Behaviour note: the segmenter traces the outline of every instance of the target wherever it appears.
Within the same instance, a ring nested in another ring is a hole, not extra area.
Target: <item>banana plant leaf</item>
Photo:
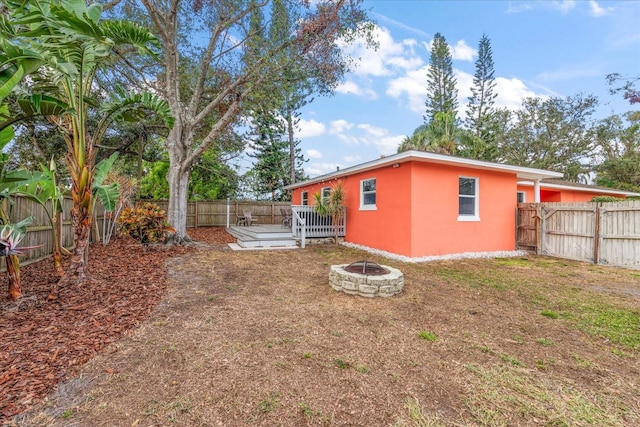
[[[118,156],[117,151],[108,158],[101,161],[96,165],[93,184],[93,189],[94,193],[101,202],[107,212],[111,212],[114,210],[119,199],[120,193],[119,183],[115,182],[104,186],[104,181]]]

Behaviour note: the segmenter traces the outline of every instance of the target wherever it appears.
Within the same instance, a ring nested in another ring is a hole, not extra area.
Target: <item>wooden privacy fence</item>
[[[608,203],[559,203],[519,204],[517,215],[517,245],[519,249],[532,250],[539,254],[581,261],[632,268],[640,268],[640,201]]]
[[[237,217],[242,215],[244,209],[250,209],[252,217],[257,219],[259,224],[281,224],[284,217],[281,212],[280,208],[290,208],[291,202],[275,202],[224,200],[215,200],[213,201],[196,201],[188,202],[187,207],[187,227],[218,226],[227,226],[227,206],[229,206],[230,225],[235,225],[237,221]],[[149,201],[158,205],[162,209],[166,211],[168,205],[168,201]]]
[[[6,199],[4,203],[5,212],[10,212],[10,222],[15,223],[29,216],[36,217],[31,225],[27,228],[27,232],[20,246],[39,246],[38,248],[30,250],[20,257],[21,266],[34,262],[52,255],[53,251],[53,236],[50,223],[44,208],[40,205],[22,197],[12,197],[13,204],[11,207]],[[227,200],[218,200],[216,201],[199,201],[189,202],[187,208],[187,227],[216,226],[226,226],[227,220]],[[252,216],[258,218],[258,224],[281,224],[284,217],[279,209],[290,207],[290,202],[229,201],[230,225],[236,225],[236,213],[241,215],[243,209],[251,210]],[[59,225],[62,246],[70,249],[73,245],[73,234],[70,216],[72,200],[66,197],[63,202],[63,211]],[[93,241],[99,240],[103,233],[104,210],[98,202],[96,206],[96,221],[92,227],[91,237]],[[166,210],[169,201],[151,201]],[[4,260],[0,258],[0,271],[4,271]]]

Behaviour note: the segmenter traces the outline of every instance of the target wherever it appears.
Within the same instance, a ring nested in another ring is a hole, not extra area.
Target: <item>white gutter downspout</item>
[[[540,203],[540,179],[536,179],[534,182],[534,202],[536,203]]]

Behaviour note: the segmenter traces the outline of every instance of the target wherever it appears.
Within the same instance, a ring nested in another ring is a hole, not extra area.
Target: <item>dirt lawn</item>
[[[308,246],[306,250],[233,252],[224,244],[228,237],[222,229],[198,229],[193,236],[209,243],[162,258],[166,268],[156,267],[163,274],[150,279],[157,287],[122,272],[111,282],[116,289],[146,286],[135,298],[118,300],[83,310],[79,301],[73,314],[88,334],[104,322],[94,312],[102,310],[118,322],[129,305],[149,299],[152,309],[135,309],[143,314],[116,332],[79,362],[53,370],[55,390],[44,399],[23,402],[24,414],[3,420],[8,426],[290,426],[313,425],[339,426],[538,425],[640,426],[640,272],[538,257],[405,264],[340,246]],[[406,275],[404,292],[388,299],[369,299],[336,292],[328,285],[329,266],[366,259],[398,268]],[[124,245],[130,268],[141,270],[146,261],[134,245]],[[0,315],[0,326],[32,306],[13,309],[5,304]],[[109,264],[114,251],[104,251],[91,262]],[[40,351],[43,364],[55,356],[45,348]],[[5,392],[18,381],[5,376]],[[39,374],[37,370],[19,381],[30,381]],[[57,309],[70,311],[64,302]]]

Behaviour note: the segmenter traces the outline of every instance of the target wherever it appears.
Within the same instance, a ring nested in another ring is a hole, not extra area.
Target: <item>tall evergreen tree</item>
[[[496,150],[491,149],[495,147],[496,129],[496,122],[495,117],[496,113],[494,105],[497,94],[494,91],[496,85],[494,75],[494,66],[491,49],[490,40],[484,33],[478,45],[478,57],[475,63],[475,71],[472,89],[471,87],[472,96],[468,98],[468,106],[466,114],[465,126],[470,131],[486,145],[486,149],[481,150],[476,152],[481,152],[483,156],[482,160],[495,160],[495,158],[490,158],[492,153],[497,156]]]
[[[279,111],[286,122],[286,130],[289,147],[289,183],[295,183],[297,177],[303,172],[297,168],[305,161],[298,146],[300,141],[295,138],[295,127],[299,120],[299,109],[313,100],[309,98],[313,92],[313,79],[310,79],[316,71],[312,69],[306,69],[290,59],[295,53],[291,46],[288,46],[271,60],[283,62],[283,79],[277,83],[278,88],[276,91],[280,97]],[[271,43],[281,44],[285,42],[289,36],[288,30],[291,26],[291,17],[283,0],[273,0],[273,14],[269,34]]]
[[[286,199],[286,195],[282,192],[282,187],[287,184],[288,178],[289,146],[288,141],[284,138],[285,130],[285,123],[271,111],[267,109],[260,109],[253,112],[254,128],[251,146],[254,151],[250,156],[256,159],[253,167],[254,185],[253,192],[264,197],[267,193],[273,201]]]
[[[434,120],[436,113],[452,113],[455,122],[458,107],[456,81],[453,71],[451,53],[444,36],[439,33],[436,33],[433,40],[430,53],[430,62],[427,74],[427,87],[428,93],[426,103],[426,114],[424,118],[425,123],[430,123]]]

